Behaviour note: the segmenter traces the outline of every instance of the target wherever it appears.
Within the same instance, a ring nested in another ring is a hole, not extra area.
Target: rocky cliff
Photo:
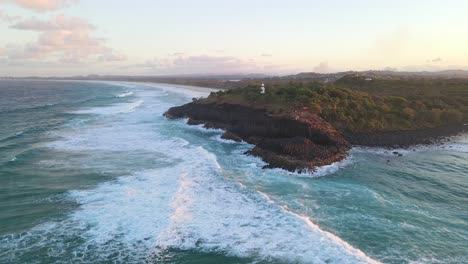
[[[164,115],[171,119],[180,118],[189,118],[188,124],[203,124],[207,127],[223,129],[227,131],[222,137],[239,141],[243,140],[256,146],[245,154],[253,155],[261,158],[268,163],[267,168],[281,168],[291,171],[297,171],[301,172],[314,171],[316,167],[330,164],[341,160],[347,157],[347,152],[350,148],[350,144],[328,123],[316,115],[306,111],[294,111],[277,115],[272,114],[263,109],[245,105],[222,103],[205,103],[201,101],[195,101],[186,105],[170,108]]]

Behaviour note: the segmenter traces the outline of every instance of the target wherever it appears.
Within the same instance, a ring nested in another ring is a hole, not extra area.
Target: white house
[[[264,83],[262,83],[261,88],[261,94],[265,94],[265,90],[266,92],[265,87]]]

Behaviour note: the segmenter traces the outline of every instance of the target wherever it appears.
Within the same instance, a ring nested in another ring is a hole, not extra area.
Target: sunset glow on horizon
[[[149,75],[188,74],[239,74],[260,73],[281,75],[302,72],[331,72],[351,70],[367,70],[432,71],[454,69],[468,69],[468,18],[465,13],[468,8],[468,2],[459,0],[439,1],[372,1],[368,0],[348,1],[308,1],[304,0],[282,1],[246,1],[226,2],[210,0],[194,1],[162,1],[140,0],[136,1],[48,0],[0,0],[0,76],[64,76],[88,74]]]

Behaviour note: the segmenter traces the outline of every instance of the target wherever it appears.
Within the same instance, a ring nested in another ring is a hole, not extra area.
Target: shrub
[[[445,110],[440,113],[440,120],[446,124],[456,124],[462,122],[463,118],[463,114],[458,110],[454,109],[448,109],[450,110]]]

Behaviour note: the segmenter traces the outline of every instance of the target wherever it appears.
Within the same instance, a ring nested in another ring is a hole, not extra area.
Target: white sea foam
[[[198,124],[200,125],[191,125],[187,128],[197,130],[203,132],[211,132],[224,133],[224,131],[223,129],[213,128],[207,128],[202,124]],[[185,120],[184,118],[185,123],[189,122],[187,117]]]
[[[108,152],[127,152],[130,154],[137,154],[141,152],[148,153],[159,153],[170,154],[176,152],[178,148],[188,145],[188,142],[180,138],[175,138],[169,139],[160,136],[153,131],[153,126],[149,123],[132,124],[130,123],[118,123],[111,125],[105,125],[89,126],[88,128],[76,130],[59,134],[62,140],[47,143],[48,147],[62,151],[82,152],[86,152],[90,155],[94,155],[93,151]],[[158,142],[153,144],[150,142]]]
[[[169,223],[169,219],[171,212],[170,202],[173,194],[177,189],[177,183],[174,178],[178,172],[172,168],[143,171],[131,176],[121,178],[117,181],[104,184],[93,190],[70,192],[70,198],[81,204],[81,209],[72,214],[69,218],[74,222],[81,223],[88,227],[82,235],[86,241],[79,249],[85,249],[89,245],[98,249],[96,253],[100,256],[114,254],[120,251],[125,254],[132,254],[138,259],[145,259],[157,246],[157,237]]]
[[[371,153],[382,156],[394,156],[400,154],[406,155],[406,154],[439,150],[444,150],[467,153],[468,151],[468,143],[452,141],[452,142],[439,145],[422,145],[416,146],[409,148],[394,148],[390,149],[377,147],[354,147],[351,151],[351,153]]]
[[[169,92],[176,93],[191,97],[192,98],[205,97],[209,95],[210,91],[216,90],[214,89],[206,88],[189,86],[179,85],[164,84],[152,83],[144,83],[146,84],[141,84],[142,86],[160,89],[164,90]]]
[[[127,82],[109,81],[89,81],[87,82],[98,83],[109,85],[112,86],[118,86],[127,88],[131,89],[133,88],[137,88],[139,84]]]
[[[211,91],[218,90],[216,89],[200,87],[181,85],[170,84],[141,82],[141,83],[124,82],[108,81],[92,81],[98,83],[102,83],[115,86],[119,86],[129,88],[154,89],[177,94],[182,95],[188,99],[208,96]]]
[[[353,164],[354,162],[352,156],[345,159],[328,165],[320,166],[316,167],[314,171],[308,171],[304,172],[304,171],[299,172],[299,171],[292,172],[277,168],[269,169],[269,171],[294,177],[303,178],[314,178],[326,176],[337,172]],[[258,158],[249,156],[249,158],[256,160],[260,160],[262,162],[256,162],[254,166],[260,168],[268,164],[262,161]]]
[[[116,97],[122,98],[125,97],[130,96],[134,94],[134,92],[130,92],[132,91],[128,92],[127,92],[116,95]]]
[[[314,177],[319,177],[328,175],[336,172],[352,164],[353,163],[352,158],[353,157],[349,157],[345,159],[344,160],[333,163],[329,165],[321,166],[316,168],[316,170],[310,173],[303,175],[308,175]]]
[[[233,256],[290,262],[311,263],[371,263],[375,262],[364,254],[332,234],[323,231],[306,217],[296,214],[275,205],[272,201],[233,182],[226,181],[222,175],[222,169],[214,155],[200,147],[191,147],[177,152],[184,159],[182,163],[174,167],[141,172],[133,176],[120,178],[118,181],[104,184],[93,190],[71,192],[70,197],[81,204],[81,209],[71,215],[71,221],[84,224],[87,228],[82,235],[86,242],[83,247],[92,246],[99,249],[100,254],[109,255],[116,251],[131,252],[136,256],[145,257],[145,254],[162,254],[168,249],[211,251],[220,252]]]
[[[142,100],[138,100],[130,103],[126,103],[116,104],[111,106],[105,107],[97,107],[88,109],[80,110],[72,112],[72,113],[77,114],[88,114],[107,115],[111,115],[115,114],[128,113],[133,111],[137,108],[142,105],[144,101]]]
[[[452,138],[450,144],[448,144],[448,149],[461,152],[468,153],[468,133],[465,133],[458,136]]]
[[[216,135],[211,137],[211,138],[219,142],[227,144],[241,144],[245,142],[239,142],[232,140],[222,138],[222,135],[220,134]]]
[[[461,152],[468,152],[468,134],[464,133],[457,136],[451,137],[449,139],[450,141],[445,142],[441,144],[417,145],[412,147],[406,148],[393,148],[371,147],[366,147],[358,146],[353,148],[351,152],[361,153],[359,152],[373,153],[378,155],[389,156],[394,156],[396,151],[397,152],[402,154],[406,154],[414,152],[422,152],[434,150],[447,150]]]
[[[146,153],[149,157],[161,152],[172,162],[172,166],[141,170],[112,182],[104,183],[93,189],[70,191],[67,197],[81,206],[63,221],[40,225],[18,238],[10,237],[1,239],[0,252],[16,254],[33,249],[39,249],[50,243],[51,236],[54,246],[48,251],[48,255],[63,255],[71,246],[75,262],[97,262],[105,260],[112,262],[144,262],[153,255],[163,254],[167,249],[190,250],[205,252],[218,252],[233,256],[253,258],[259,260],[301,263],[375,263],[370,258],[333,234],[323,231],[308,218],[277,205],[266,195],[240,184],[226,176],[215,155],[202,147],[192,145],[187,140],[164,134],[160,131],[170,125],[177,129],[172,122],[160,121],[155,128],[154,115],[162,113],[167,106],[158,99],[154,108],[134,108],[136,112],[129,112],[121,118],[109,116],[99,122],[59,132],[60,140],[50,143],[49,147],[65,151],[79,152],[100,161],[110,153],[119,152],[127,153],[121,158],[131,159],[133,153]],[[104,110],[96,108],[91,113],[117,113],[104,106]],[[69,245],[67,240],[74,237],[84,242],[75,246]],[[147,93],[144,102],[150,102],[151,93]]]
[[[336,172],[352,164],[353,163],[351,157],[349,157],[343,160],[333,163],[329,165],[321,166],[317,167],[315,171],[305,172],[307,173],[301,172],[303,173],[295,172],[286,172],[286,174],[295,176],[300,177],[312,177],[312,178],[325,176]],[[191,125],[189,129],[194,129],[198,130],[202,132],[215,132],[220,133],[210,137],[219,142],[227,144],[243,144],[248,145],[245,141],[239,142],[232,140],[223,139],[222,135],[225,131],[221,129],[206,128],[201,125]],[[258,166],[254,165],[260,168],[267,164],[262,161]],[[273,169],[271,170],[285,172],[284,170],[280,169]],[[256,157],[250,157],[253,159],[260,160],[260,158]],[[185,123],[187,123],[189,119],[185,119]],[[253,148],[253,145],[250,146]]]
[[[220,251],[234,256],[247,257],[254,257],[265,260],[276,260],[288,262],[315,263],[367,263],[374,262],[361,252],[332,234],[323,231],[309,220],[305,221],[305,218],[280,208],[271,201],[258,194],[226,180],[222,176],[222,171],[217,164],[215,156],[205,150],[199,150],[198,160],[192,160],[191,163],[196,166],[197,170],[181,174],[179,178],[179,189],[175,195],[172,205],[174,209],[171,218],[171,223],[159,239],[161,248],[198,249],[205,251]],[[211,160],[210,164],[202,160]]]

